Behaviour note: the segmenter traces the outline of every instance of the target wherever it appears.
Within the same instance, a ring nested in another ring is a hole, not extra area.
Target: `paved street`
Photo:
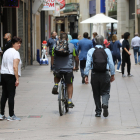
[[[0,121],[0,140],[19,140],[17,139],[26,140],[86,140],[140,140],[140,75],[140,65],[134,65],[134,60],[133,56],[131,57],[132,63],[132,74],[134,74],[134,78],[122,78],[120,73],[116,73],[116,79],[114,83],[112,83],[111,94],[109,109],[109,118],[100,117],[102,118],[95,118],[95,107],[91,88],[90,84],[88,85],[82,85],[81,82],[80,72],[74,72],[75,77],[74,84],[74,92],[73,101],[75,105],[75,109],[71,109],[69,113],[61,117],[59,116],[58,107],[58,97],[51,94],[51,92],[53,85],[53,75],[50,71],[48,66],[41,66],[35,62],[33,66],[29,66],[24,70],[22,72],[22,76],[20,79],[20,85],[17,90],[15,101],[15,111],[16,115],[22,119],[21,121],[14,121],[10,122],[6,121]],[[41,116],[41,118],[29,118],[33,115]],[[6,108],[6,116],[8,116],[8,105]]]

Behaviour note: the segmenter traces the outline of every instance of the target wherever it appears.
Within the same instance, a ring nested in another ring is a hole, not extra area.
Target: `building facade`
[[[131,36],[130,40],[134,37],[134,33],[137,32],[138,32],[137,23],[136,9],[137,11],[136,6],[136,1],[134,0],[106,0],[106,15],[107,15],[113,18],[118,20],[119,21],[117,25],[117,32],[116,32],[118,39],[121,39],[121,35],[125,33],[126,32],[130,32]]]

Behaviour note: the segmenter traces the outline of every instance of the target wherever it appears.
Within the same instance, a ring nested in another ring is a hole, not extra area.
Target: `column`
[[[117,19],[119,22],[118,21],[118,26],[117,33],[118,39],[121,39],[121,35],[125,33],[125,32],[129,32],[129,1],[125,0],[118,0],[117,3]]]

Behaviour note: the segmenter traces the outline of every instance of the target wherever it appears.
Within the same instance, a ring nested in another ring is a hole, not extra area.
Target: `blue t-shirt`
[[[73,44],[74,44],[76,51],[77,49],[79,40],[77,39],[73,39],[69,42]]]

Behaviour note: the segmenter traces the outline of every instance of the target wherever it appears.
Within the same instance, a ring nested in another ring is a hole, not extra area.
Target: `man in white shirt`
[[[131,44],[132,47],[134,52],[135,65],[139,64],[140,66],[140,38],[138,33],[135,33],[135,37],[132,39]],[[138,54],[138,58],[137,60],[137,56]]]

